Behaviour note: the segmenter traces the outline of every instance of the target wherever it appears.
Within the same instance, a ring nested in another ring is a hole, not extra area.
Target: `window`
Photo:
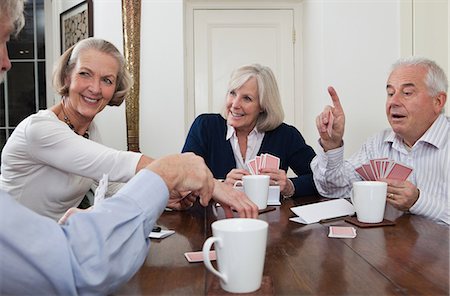
[[[16,126],[25,118],[31,114],[35,113],[40,109],[46,109],[46,88],[45,65],[45,29],[44,0],[28,0],[25,4],[25,26],[17,38],[12,38],[8,44],[8,51],[12,66],[11,70],[7,73],[5,81],[0,87],[0,149],[2,149],[8,138]]]

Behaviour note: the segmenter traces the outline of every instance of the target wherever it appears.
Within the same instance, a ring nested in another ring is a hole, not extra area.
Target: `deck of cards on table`
[[[252,159],[247,162],[247,165],[251,174],[254,175],[258,175],[261,169],[264,168],[272,168],[279,169],[280,163],[280,159],[277,157],[267,153],[264,153]]]
[[[398,163],[392,160],[385,158],[378,159],[374,159],[370,160],[368,164],[363,164],[362,166],[355,169],[358,174],[366,181],[375,181],[381,178],[401,180],[401,181],[405,181],[411,173],[413,169],[403,164]]]

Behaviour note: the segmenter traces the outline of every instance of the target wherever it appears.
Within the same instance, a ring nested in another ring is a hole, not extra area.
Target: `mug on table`
[[[236,181],[234,185],[235,189],[238,186],[243,186],[245,194],[247,195],[249,199],[257,205],[259,210],[265,209],[267,206],[268,196],[269,192],[270,176],[266,175],[246,175],[242,177],[242,181],[240,180]]]
[[[365,223],[378,223],[383,221],[385,209],[386,202],[387,188],[387,183],[378,181],[358,181],[353,183],[353,187],[351,195],[351,199],[352,203],[355,208],[356,213],[358,221]]]
[[[264,221],[255,219],[235,218],[231,219],[218,220],[212,223],[212,232],[213,236],[208,238],[203,245],[203,258],[206,268],[215,275],[220,278],[220,285],[225,291],[233,293],[249,293],[257,290],[261,287],[264,266],[268,228],[268,223]],[[210,260],[209,255],[210,250],[213,244],[215,244],[218,270],[213,267]]]

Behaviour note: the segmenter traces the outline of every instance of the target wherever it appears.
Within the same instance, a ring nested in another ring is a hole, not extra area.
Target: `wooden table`
[[[393,208],[387,207],[385,218],[395,221],[396,225],[373,228],[361,228],[354,226],[357,230],[357,237],[353,239],[328,238],[329,225],[353,226],[342,220],[332,222],[304,225],[289,221],[288,218],[294,216],[290,210],[292,206],[320,201],[315,196],[296,200],[287,200],[274,211],[262,214],[258,218],[269,222],[269,232],[266,255],[264,274],[272,279],[274,295],[449,295],[449,227],[438,224],[420,216],[404,214],[400,215]],[[147,260],[137,274],[117,292],[117,295],[205,295],[215,277],[207,271],[202,263],[188,263],[184,256],[184,252],[201,250],[203,243],[211,234],[210,224],[217,219],[210,208],[195,207],[185,212],[165,212],[157,223],[165,228],[176,230],[176,234],[161,240],[153,240]],[[222,218],[222,213],[220,209],[218,218]]]

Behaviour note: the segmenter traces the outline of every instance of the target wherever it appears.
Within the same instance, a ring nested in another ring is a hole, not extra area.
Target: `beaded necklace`
[[[72,131],[73,131],[78,135],[79,135],[75,130],[75,128],[66,114],[64,108],[63,100],[61,100],[61,106],[64,117],[63,116],[64,121],[69,127]],[[82,136],[87,139],[89,139],[89,135],[87,131],[86,131]]]

